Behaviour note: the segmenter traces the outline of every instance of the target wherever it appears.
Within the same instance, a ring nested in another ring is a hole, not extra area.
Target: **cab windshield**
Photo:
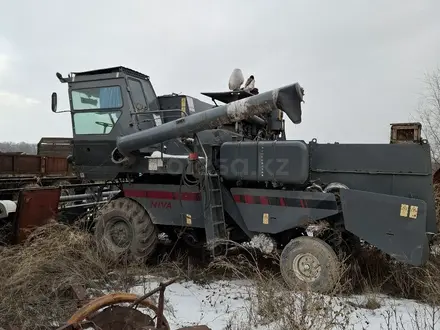
[[[122,113],[120,109],[123,105],[121,90],[119,86],[112,86],[110,87],[99,87],[73,90],[71,91],[72,109],[74,111],[73,118],[73,125],[74,133],[79,135],[88,134],[109,134]]]
[[[110,87],[106,87],[90,88],[74,90],[71,91],[72,105],[73,110],[105,109],[120,108],[122,107],[122,99],[121,90],[119,86],[112,86]]]

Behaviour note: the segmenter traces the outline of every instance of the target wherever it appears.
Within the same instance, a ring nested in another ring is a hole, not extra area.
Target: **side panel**
[[[121,170],[121,167],[119,167],[112,162],[110,156],[116,145],[116,140],[110,140],[106,141],[98,140],[93,141],[91,140],[82,140],[78,139],[74,141],[74,159],[76,163],[78,172],[84,173],[86,179],[95,180],[109,180],[114,179]]]
[[[242,230],[250,239],[255,234],[249,230],[244,220],[239,208],[239,204],[236,203],[232,194],[230,190],[226,188],[222,185],[222,195],[223,203],[225,211]]]
[[[65,158],[71,154],[72,154],[72,138],[42,137],[37,146],[37,154],[41,156],[54,156],[61,157]]]
[[[320,144],[313,143],[309,144],[310,154],[311,180],[320,180],[324,183],[339,182],[345,184],[349,189],[353,189],[422,200],[426,202],[427,206],[426,232],[437,233],[436,222],[430,151],[429,144]]]
[[[210,109],[214,107],[214,105],[201,101],[193,97],[185,95],[163,95],[158,97],[158,101],[160,105],[160,110],[165,110],[163,113],[164,123],[169,122],[177,119],[184,116],[188,116],[198,112],[204,111]]]
[[[24,176],[35,175],[39,176],[68,175],[71,170],[66,158],[62,157],[46,157],[34,155],[19,155],[8,153],[0,153],[0,177],[5,176],[9,177],[12,176],[18,176],[22,175]]]
[[[152,219],[153,223],[160,225],[187,226],[199,228],[204,228],[204,218],[200,192],[196,190],[191,190],[185,186],[173,185],[130,184],[123,185],[124,195],[138,201],[149,213]]]
[[[34,155],[19,155],[12,153],[0,153],[0,176],[7,175],[5,176],[16,175],[39,175],[43,174],[45,170],[44,165],[44,158]]]
[[[286,191],[276,190],[231,188],[231,192],[239,213],[240,226],[246,232],[248,236],[252,236],[252,232],[277,233],[303,225],[309,221],[322,219],[338,213],[336,201],[333,194]],[[185,226],[204,228],[204,217],[200,191],[174,185],[128,184],[123,187],[124,195],[137,201],[146,208],[155,224],[162,225]]]
[[[407,198],[400,197],[355,190],[341,190],[341,201],[345,225],[346,229],[400,261],[417,266],[423,265],[428,259],[429,253],[429,247],[426,229],[427,203],[419,199]]]
[[[310,221],[322,219],[338,213],[335,195],[328,193],[304,192],[292,191],[259,189],[232,188],[231,191],[248,229],[254,232],[259,232],[275,234],[293,228],[303,225]]]
[[[69,174],[71,171],[71,169],[67,161],[67,158],[63,157],[52,157],[48,156],[50,157],[45,157],[45,167],[46,175],[61,175],[65,176]]]
[[[247,141],[243,142],[227,142],[222,145],[220,151],[220,172],[223,177],[228,180],[244,180],[264,182],[265,181],[274,181],[289,184],[302,184],[307,181],[309,174],[309,160],[308,145],[301,141]]]

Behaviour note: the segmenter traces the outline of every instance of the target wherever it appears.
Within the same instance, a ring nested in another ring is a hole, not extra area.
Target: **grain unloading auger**
[[[101,208],[94,220],[94,233],[104,253],[113,258],[149,259],[161,244],[173,244],[181,240],[190,247],[204,249],[207,243],[223,241],[246,242],[266,253],[281,252],[280,268],[285,280],[291,287],[305,284],[317,291],[330,291],[340,277],[339,252],[354,253],[363,239],[400,261],[422,266],[429,256],[429,239],[436,229],[429,144],[417,134],[419,127],[400,127],[394,143],[372,144],[319,144],[316,139],[307,143],[301,140],[286,140],[283,113],[295,124],[301,123],[301,104],[304,90],[297,83],[259,94],[255,89],[240,88],[242,81],[231,91],[203,93],[214,101],[215,106],[186,95],[156,95],[147,75],[122,67],[117,67],[72,74],[65,78],[57,74],[59,80],[68,84],[74,143],[71,160],[81,177],[89,181],[111,181],[119,185],[120,192]],[[52,94],[52,110],[56,112],[57,96]],[[213,244],[208,244],[211,254],[218,253]]]
[[[266,92],[261,94],[252,96],[224,105],[216,107],[174,120],[152,128],[117,138],[117,147],[112,155],[112,159],[115,163],[128,162],[132,153],[147,147],[165,142],[177,138],[192,138],[195,134],[208,129],[215,129],[222,126],[250,119],[254,119],[258,123],[266,123],[258,115],[266,115],[280,110],[287,114],[289,118],[293,123],[297,124],[301,123],[301,103],[303,100],[303,91],[298,82],[284,87]]]

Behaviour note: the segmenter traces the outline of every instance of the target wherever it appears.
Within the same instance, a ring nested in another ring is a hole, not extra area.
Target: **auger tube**
[[[117,138],[117,146],[112,155],[113,162],[120,163],[130,157],[130,153],[174,138],[189,136],[204,130],[217,127],[224,124],[228,124],[247,119],[255,115],[266,113],[279,109],[285,113],[293,123],[297,124],[301,123],[301,103],[303,100],[303,89],[298,83],[296,83],[269,91],[243,99],[177,119],[159,126]]]

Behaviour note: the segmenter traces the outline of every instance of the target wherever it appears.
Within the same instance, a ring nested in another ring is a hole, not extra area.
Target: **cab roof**
[[[118,67],[113,67],[94,70],[78,72],[72,72],[72,76],[73,75],[77,76],[75,77],[84,76],[99,75],[106,74],[119,73],[123,73],[128,75],[137,77],[143,79],[149,79],[149,76],[135,70],[126,67],[120,66],[116,66]]]

